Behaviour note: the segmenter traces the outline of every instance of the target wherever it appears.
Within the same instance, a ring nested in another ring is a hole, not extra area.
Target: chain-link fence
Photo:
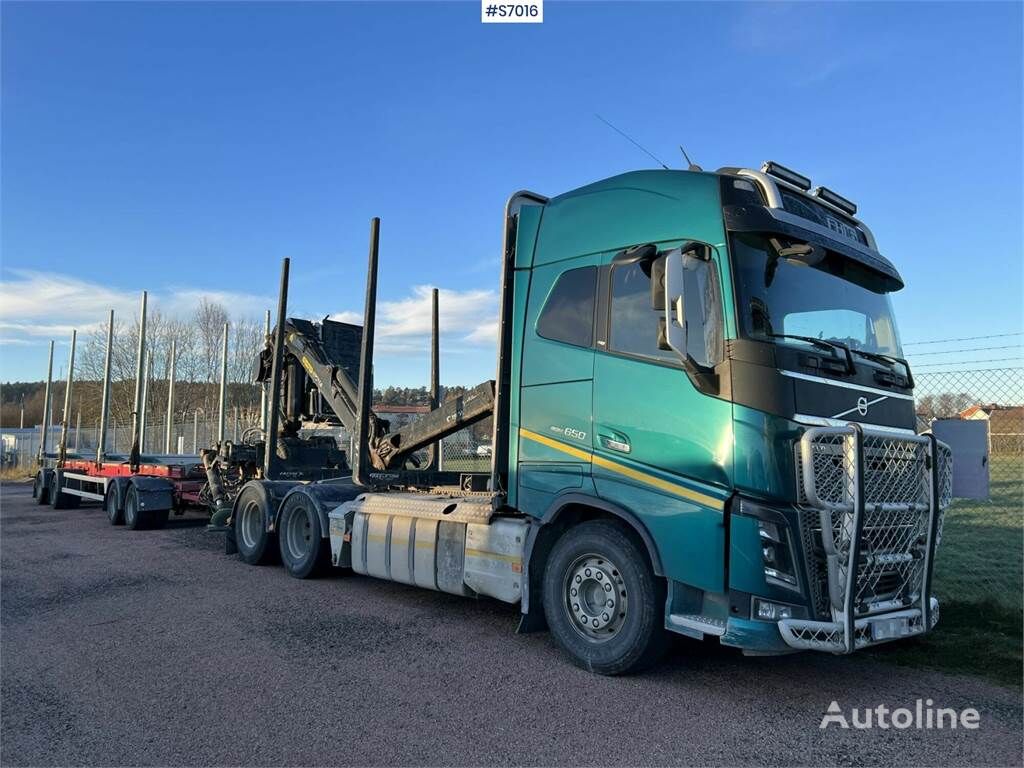
[[[983,500],[956,499],[945,515],[942,542],[935,563],[935,588],[940,599],[961,602],[994,602],[1016,610],[1021,610],[1024,582],[1024,450],[1024,368],[1004,368],[979,370],[930,372],[916,375],[915,397],[919,432],[929,429],[935,419],[964,419],[983,423],[987,434],[987,459],[983,468],[988,473],[988,498]]]

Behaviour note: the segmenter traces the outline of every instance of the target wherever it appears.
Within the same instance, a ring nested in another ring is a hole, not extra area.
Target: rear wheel
[[[44,505],[49,503],[49,489],[46,476],[43,470],[40,470],[36,473],[33,485],[33,497],[37,505]]]
[[[125,526],[132,530],[141,530],[149,527],[150,517],[147,511],[141,509],[137,488],[130,483],[125,495],[123,515]]]
[[[48,494],[50,504],[53,509],[66,509],[77,508],[81,499],[77,495],[66,493],[62,490],[65,484],[65,480],[62,469],[55,469],[50,475],[50,480]]]
[[[596,520],[573,526],[557,541],[549,557],[544,573],[544,609],[549,626],[555,638],[577,665],[599,674],[614,675],[639,671],[656,663],[667,648],[667,637],[663,625],[664,585],[653,575],[642,545],[628,528],[614,521]]]
[[[289,574],[297,578],[304,579],[322,574],[327,567],[330,557],[330,545],[324,538],[319,514],[313,501],[303,493],[294,493],[286,498],[280,514],[278,529],[278,536],[282,561]]]
[[[124,509],[119,507],[119,496],[116,485],[111,483],[107,490],[104,502],[104,508],[111,525],[125,525]]]
[[[238,552],[242,559],[250,565],[263,565],[271,562],[276,553],[276,543],[273,535],[267,529],[270,513],[267,502],[267,496],[258,485],[247,485],[240,493],[236,501],[234,518],[235,536]]]
[[[66,497],[60,492],[60,488],[62,479],[61,474],[59,470],[54,470],[50,475],[49,489],[48,494],[50,506],[54,509],[64,509],[66,506]]]

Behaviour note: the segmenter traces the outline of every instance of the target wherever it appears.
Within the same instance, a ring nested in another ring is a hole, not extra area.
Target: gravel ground
[[[32,505],[29,486],[6,485],[0,501],[2,724],[0,731],[1,765],[429,765],[724,764],[1021,765],[1022,757],[1021,693],[977,680],[890,666],[858,656],[839,658],[813,654],[753,659],[713,644],[681,640],[665,665],[642,676],[613,679],[588,674],[567,663],[546,633],[516,636],[517,609],[490,601],[462,599],[356,576],[336,576],[306,583],[291,579],[279,567],[252,568],[222,554],[222,539],[205,532],[199,520],[177,519],[162,531],[134,532],[109,526],[98,506],[62,511]],[[980,730],[819,730],[822,715],[833,698],[843,707],[912,706],[917,698],[933,699],[936,706],[975,707],[981,714]]]

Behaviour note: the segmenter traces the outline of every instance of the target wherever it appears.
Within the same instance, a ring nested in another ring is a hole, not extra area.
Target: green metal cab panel
[[[765,595],[769,592],[765,578],[758,521],[751,517],[734,514],[730,516],[730,557],[729,570],[730,588],[758,595]],[[793,602],[791,596],[788,601]]]
[[[524,488],[553,494],[565,490],[583,488],[583,467],[586,465],[566,463],[524,463],[519,466],[520,476],[520,485]]]
[[[543,224],[539,231],[534,266],[550,263],[571,254],[583,254],[619,249],[641,243],[668,241],[683,235],[715,244],[723,241],[722,215],[716,175],[681,171],[637,171],[609,178],[553,198],[545,207]]]
[[[728,339],[736,337],[736,328],[731,275],[726,258],[725,236],[718,175],[709,173],[661,170],[630,172],[588,185],[554,198],[545,205],[533,255],[533,266],[548,264],[572,255],[619,251],[630,246],[647,243],[663,244],[688,239],[703,242],[716,247],[715,261],[718,265],[724,298],[725,334]]]
[[[795,441],[800,435],[800,424],[741,405],[735,405],[733,409],[735,434],[734,483],[737,488],[745,493],[770,500],[792,503],[796,501],[796,482]]]
[[[719,591],[724,588],[724,500],[731,487],[732,455],[732,404],[697,392],[682,369],[598,351],[595,358],[593,472],[599,494],[634,511],[657,541],[667,576],[697,587]]]
[[[534,250],[544,208],[538,205],[522,205],[519,211],[516,233],[516,244],[514,266],[517,269],[532,267]]]

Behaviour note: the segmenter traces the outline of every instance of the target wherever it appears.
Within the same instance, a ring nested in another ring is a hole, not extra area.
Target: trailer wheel
[[[277,528],[281,559],[286,569],[291,576],[302,579],[313,577],[323,573],[330,561],[330,546],[328,541],[324,539],[319,515],[311,498],[301,493],[293,493],[288,496],[283,503]]]
[[[80,497],[75,495],[64,493],[61,489],[64,483],[63,471],[59,469],[55,469],[50,475],[50,482],[48,491],[48,495],[50,506],[54,509],[68,509],[79,507]]]
[[[150,515],[147,511],[140,508],[139,498],[137,490],[132,484],[129,484],[125,495],[123,515],[126,527],[132,530],[142,530],[150,527]]]
[[[110,482],[104,501],[104,508],[111,525],[125,525],[124,509],[118,507],[118,493],[116,484]]]
[[[653,574],[642,546],[627,528],[610,520],[593,520],[569,528],[556,543],[549,556],[544,575],[544,608],[548,624],[556,640],[578,666],[600,674],[615,675],[638,671],[656,663],[667,648],[667,637],[663,625],[665,587]]]
[[[276,554],[277,547],[274,535],[267,530],[270,512],[267,508],[267,498],[258,487],[247,485],[240,493],[235,503],[234,520],[235,535],[238,552],[243,561],[251,565],[261,565],[271,563]]]
[[[36,474],[33,485],[33,497],[37,505],[45,505],[49,503],[49,489],[44,471],[40,469]]]

